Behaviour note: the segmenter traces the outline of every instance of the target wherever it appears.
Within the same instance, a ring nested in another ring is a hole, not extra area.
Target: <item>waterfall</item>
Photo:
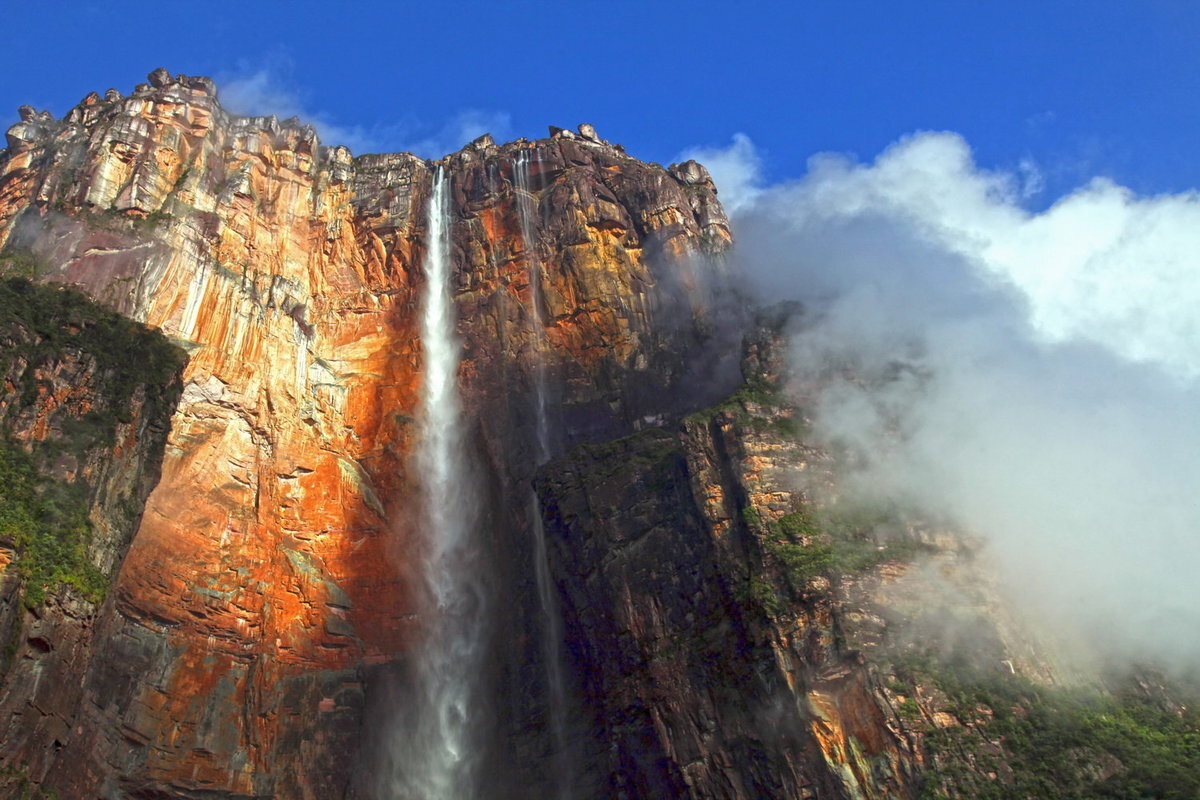
[[[518,218],[529,272],[530,294],[530,319],[535,352],[534,375],[536,431],[538,450],[536,463],[540,466],[550,458],[549,428],[547,417],[547,385],[545,355],[545,328],[542,312],[541,267],[537,252],[537,244],[533,232],[533,196],[530,189],[529,174],[529,152],[523,150],[517,154],[514,164],[514,177],[516,188]]]
[[[569,796],[565,733],[566,692],[561,650],[563,636],[562,625],[549,568],[545,534],[540,505],[534,493],[531,497],[531,515],[534,540],[534,563],[538,598],[543,621],[542,652],[547,682],[547,720],[554,748],[552,767],[554,797],[563,800]],[[550,459],[551,451],[547,410],[546,345],[542,311],[541,266],[533,230],[533,196],[530,189],[528,151],[521,151],[516,156],[514,167],[518,217],[529,271],[530,295],[530,317],[535,355],[533,371],[535,416],[537,447],[536,464],[540,466]]]
[[[420,439],[417,461],[423,485],[423,575],[426,589],[423,640],[414,655],[414,687],[399,714],[385,796],[402,800],[465,800],[479,796],[476,771],[481,745],[473,739],[478,726],[478,680],[483,644],[482,595],[477,550],[471,539],[478,522],[463,444],[463,422],[457,380],[460,346],[455,334],[454,307],[450,292],[449,181],[443,166],[437,168],[428,210],[428,242],[424,265],[426,292],[422,314],[424,381],[421,398]]]

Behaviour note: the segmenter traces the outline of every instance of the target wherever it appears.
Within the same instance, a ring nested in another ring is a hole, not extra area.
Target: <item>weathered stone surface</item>
[[[707,169],[693,159],[684,162],[673,164],[669,167],[669,171],[682,182],[689,185],[712,185],[713,181]]]
[[[417,479],[410,466],[421,364],[417,317],[421,296],[426,207],[434,165],[405,153],[352,158],[346,148],[320,146],[312,129],[292,121],[230,116],[219,107],[210,81],[156,71],[130,95],[78,106],[61,121],[24,122],[0,157],[0,242],[37,257],[40,280],[73,283],[107,306],[164,331],[191,354],[156,486],[107,604],[92,624],[99,643],[83,681],[73,732],[37,756],[60,794],[328,797],[347,791],[361,742],[364,715],[410,644],[417,626],[404,571],[420,541],[413,531]],[[723,273],[709,258],[730,241],[724,217],[697,217],[689,188],[662,170],[627,157],[617,148],[559,139],[497,146],[485,139],[443,160],[451,175],[456,298],[465,350],[461,376],[489,508],[486,541],[494,551],[496,693],[513,701],[497,739],[524,753],[539,736],[536,629],[527,501],[533,454],[531,378],[536,358],[546,357],[553,396],[556,447],[628,432],[727,391],[735,371],[724,353],[737,320],[715,318]],[[522,241],[511,172],[516,152],[530,153],[535,242]],[[502,750],[494,755],[497,787],[540,781],[538,763]],[[544,335],[531,330],[529,263],[534,248],[542,271]]]
[[[50,516],[37,519],[45,544],[29,541],[30,532],[11,527],[13,508],[8,506],[0,537],[3,566],[0,576],[0,635],[7,644],[0,679],[0,793],[15,792],[21,780],[54,783],[65,776],[53,773],[57,753],[74,741],[80,728],[89,724],[84,682],[103,659],[103,621],[112,610],[112,597],[101,603],[96,584],[113,580],[138,524],[146,497],[158,479],[169,422],[181,389],[178,372],[185,359],[160,336],[100,311],[81,296],[32,287],[26,282],[5,280],[0,286],[0,448],[33,453],[30,462],[48,484],[39,490]],[[67,530],[69,506],[77,503],[89,529],[86,533]],[[12,486],[4,486],[0,498],[11,499]],[[0,271],[13,266],[9,260],[0,260]]]
[[[601,446],[584,446],[540,473],[541,494],[574,665],[590,727],[584,736],[594,747],[583,759],[599,768],[583,797],[783,798],[915,798],[919,789],[919,755],[894,725],[895,715],[866,663],[841,641],[840,601],[834,592],[803,590],[767,604],[761,594],[775,570],[759,519],[774,519],[807,504],[795,481],[806,473],[817,482],[831,477],[827,455],[777,431],[782,412],[747,400],[694,415],[672,430],[651,430]]]
[[[763,326],[746,337],[745,386],[717,407],[602,445],[584,445],[540,470],[538,483],[556,586],[563,600],[566,645],[580,701],[571,735],[577,765],[574,797],[792,798],[869,799],[931,797],[962,800],[984,796],[1101,796],[1153,791],[1121,788],[1123,780],[1179,782],[1194,756],[1182,748],[1171,757],[1154,742],[1181,741],[1195,734],[1186,710],[1200,699],[1195,686],[1144,667],[1102,675],[1101,661],[1068,658],[1036,620],[1024,618],[1006,596],[979,540],[902,512],[848,499],[834,455],[815,445],[795,401],[813,391],[802,384],[777,392],[787,378],[781,332],[798,307],[761,314]],[[1142,720],[1111,739],[1113,719]],[[1136,765],[1149,752],[1154,766],[1140,773]]]
[[[170,73],[164,67],[159,67],[151,72],[147,77],[150,85],[156,88],[160,88],[164,87],[170,83],[172,79]]]

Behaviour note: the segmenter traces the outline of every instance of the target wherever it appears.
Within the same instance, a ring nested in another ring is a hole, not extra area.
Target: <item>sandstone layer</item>
[[[0,793],[16,797],[45,780],[57,754],[87,722],[85,684],[100,670],[114,604],[111,585],[139,522],[147,496],[159,477],[170,419],[182,388],[179,375],[186,358],[160,335],[99,308],[79,293],[34,285],[21,277],[0,282],[0,625],[0,641],[5,642],[0,680],[0,735],[6,767],[0,774]],[[13,266],[11,259],[0,259],[0,268]]]
[[[1188,706],[1146,671],[1136,677],[1137,704],[1086,712],[1046,699],[1062,674],[1000,605],[975,544],[907,513],[843,507],[835,454],[817,445],[801,410],[783,394],[787,308],[751,324],[724,255],[732,236],[710,175],[695,161],[664,168],[636,160],[586,126],[499,146],[487,135],[434,163],[409,154],[352,155],[296,120],[237,117],[222,110],[211,80],[156,71],[130,95],[91,93],[62,119],[24,106],[0,156],[0,405],[0,633],[5,645],[0,700],[0,791],[69,798],[377,798],[374,767],[386,759],[394,710],[405,702],[425,621],[416,588],[425,538],[416,450],[423,372],[420,327],[428,200],[436,169],[449,173],[454,300],[473,498],[483,510],[477,539],[488,619],[480,737],[487,800],[549,796],[563,776],[573,798],[831,799],[1045,797],[1037,787],[1108,786],[1110,796],[1134,796],[1178,764],[1121,750],[1123,741],[1189,740]],[[541,516],[562,639],[538,596],[537,513]],[[554,719],[547,658],[567,666],[562,713]],[[549,463],[538,440],[538,389],[544,390]],[[1079,733],[1125,720],[1108,740]],[[1038,748],[1050,739],[1058,764],[1039,764]]]
[[[0,237],[9,253],[28,254],[39,281],[70,283],[108,307],[161,331],[189,354],[161,472],[99,620],[104,635],[85,678],[77,725],[29,763],[62,796],[337,797],[349,792],[370,717],[388,683],[403,679],[404,656],[420,626],[404,571],[420,545],[412,455],[421,367],[417,317],[432,164],[407,154],[353,156],[343,147],[321,147],[313,130],[295,120],[235,117],[222,110],[210,80],[156,71],[130,95],[92,93],[60,120],[26,107],[0,158]],[[691,162],[669,171],[631,158],[590,131],[498,146],[486,137],[441,161],[451,174],[455,297],[465,350],[460,377],[490,513],[485,539],[493,552],[496,659],[497,732],[496,785],[534,780],[546,721],[541,720],[527,497],[533,461],[531,374],[539,359],[548,365],[556,447],[623,434],[728,390],[737,370],[713,355],[731,351],[713,301],[729,231],[707,172]],[[512,173],[518,151],[530,158],[535,241],[523,242]],[[533,331],[529,268],[533,248],[541,268],[543,332]]]

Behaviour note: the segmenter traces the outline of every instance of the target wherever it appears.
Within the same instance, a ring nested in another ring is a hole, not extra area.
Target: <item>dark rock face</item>
[[[583,445],[540,471],[538,482],[557,585],[563,601],[566,648],[577,681],[579,769],[575,796],[725,798],[911,798],[1192,796],[1196,751],[1198,687],[1147,668],[1099,674],[1095,663],[1071,662],[1006,598],[979,540],[904,512],[846,498],[832,453],[814,445],[802,413],[789,400],[807,392],[777,392],[785,360],[779,331],[788,316],[786,308],[745,337],[744,386],[724,402],[672,424],[599,445]]]
[[[676,427],[648,431],[600,446],[584,446],[540,473],[541,495],[567,624],[569,652],[591,726],[587,733],[595,747],[584,760],[598,769],[584,797],[790,798],[857,798],[916,797],[919,784],[916,752],[899,730],[894,712],[861,656],[842,645],[840,601],[822,576],[785,591],[763,523],[807,505],[792,480],[801,473],[825,475],[824,456],[785,433],[792,412],[739,398],[720,407],[693,415]],[[760,350],[746,366],[756,369]]]

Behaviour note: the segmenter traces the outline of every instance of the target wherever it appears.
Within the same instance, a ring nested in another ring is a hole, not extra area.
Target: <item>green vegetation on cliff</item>
[[[752,568],[746,584],[740,589],[742,599],[752,601],[772,617],[784,609],[788,595],[794,600],[811,591],[814,579],[825,577],[836,580],[840,577],[860,573],[886,561],[911,559],[927,548],[905,531],[898,511],[843,501],[825,507],[796,499],[791,512],[771,520],[752,504],[741,508],[740,521],[759,549],[763,562]],[[779,384],[760,375],[750,377],[729,397],[715,405],[685,417],[685,424],[710,427],[730,418],[743,441],[765,438],[770,445],[812,447],[805,442],[811,433],[800,410],[791,404]]]
[[[26,249],[8,246],[0,254],[0,277],[7,278],[35,278],[41,267],[40,263],[33,253]]]
[[[152,407],[175,400],[171,389],[186,357],[161,334],[116,313],[104,309],[77,290],[62,286],[37,284],[18,276],[0,281],[0,374],[18,380],[24,406],[34,402],[42,382],[37,369],[58,359],[64,350],[75,350],[91,356],[96,361],[98,376],[94,388],[100,391],[89,420],[97,429],[115,421],[130,422],[130,402],[139,386],[146,386],[146,400]],[[11,374],[18,361],[24,365],[20,375]]]
[[[1128,684],[1120,691],[1039,686],[999,666],[989,670],[963,658],[903,658],[888,688],[898,696],[894,707],[906,727],[924,728],[924,742],[931,759],[920,800],[1197,800],[1200,796],[1200,693],[1181,704]],[[833,583],[888,561],[907,561],[933,548],[913,536],[904,523],[904,511],[844,499],[826,506],[796,501],[791,512],[773,519],[751,504],[741,511],[741,523],[761,549],[762,563],[752,567],[741,596],[773,617],[814,590],[814,580],[828,577]],[[728,414],[742,431],[778,441],[802,441],[808,433],[775,386],[761,379],[749,382],[723,402],[689,417],[689,421],[708,425],[719,414]],[[948,705],[934,704],[934,711],[948,711],[955,721],[925,719],[930,693],[944,697]]]
[[[985,800],[1191,800],[1200,797],[1200,712],[1195,703],[1181,704],[1130,683],[1114,694],[1091,688],[1042,687],[1006,671],[985,671],[959,661],[943,662],[925,661],[907,664],[900,672],[914,681],[934,684],[950,699],[952,713],[965,724],[931,730],[925,738],[936,767],[927,774],[922,800],[976,799]]]
[[[86,548],[91,536],[91,526],[87,516],[87,486],[81,481],[65,482],[49,479],[35,468],[32,457],[17,445],[7,441],[0,441],[0,539],[15,544],[18,554],[17,566],[25,586],[25,602],[32,607],[43,603],[48,590],[56,584],[73,586],[87,599],[98,603],[107,591],[108,577],[87,561]]]
[[[0,425],[0,536],[17,550],[17,568],[24,581],[25,603],[37,607],[55,586],[72,585],[83,597],[99,602],[106,590],[109,578],[89,561],[87,550],[93,534],[88,512],[95,492],[82,477],[82,465],[114,446],[119,424],[132,422],[140,399],[143,419],[166,421],[177,400],[184,355],[162,335],[95,304],[82,293],[66,287],[36,284],[20,276],[0,280],[0,379],[12,387]],[[17,427],[30,427],[30,411],[40,406],[46,429],[24,447],[10,436]],[[41,404],[47,393],[65,388],[83,393],[85,400],[79,407],[57,403]],[[62,479],[59,466],[66,455],[77,467],[65,471],[77,477]],[[58,375],[55,370],[70,361],[78,365],[68,374]]]
[[[692,422],[707,423],[718,413],[726,412],[731,414],[740,422],[756,428],[761,428],[770,424],[769,420],[752,413],[750,409],[756,406],[771,408],[776,408],[784,404],[784,397],[778,385],[760,376],[753,376],[747,380],[727,398],[712,406],[688,415],[685,419]]]
[[[0,768],[0,787],[9,792],[7,796],[13,800],[59,800],[60,795],[52,790],[44,790],[31,779],[26,768],[9,766]]]
[[[802,590],[810,580],[823,575],[834,576],[855,574],[890,560],[910,560],[926,548],[923,544],[905,535],[894,535],[888,538],[880,538],[879,531],[885,527],[897,527],[895,513],[882,510],[841,505],[820,509],[804,505],[774,521],[765,521],[755,508],[749,507],[742,512],[743,521],[757,537],[766,553],[783,566],[786,579],[794,589]]]

